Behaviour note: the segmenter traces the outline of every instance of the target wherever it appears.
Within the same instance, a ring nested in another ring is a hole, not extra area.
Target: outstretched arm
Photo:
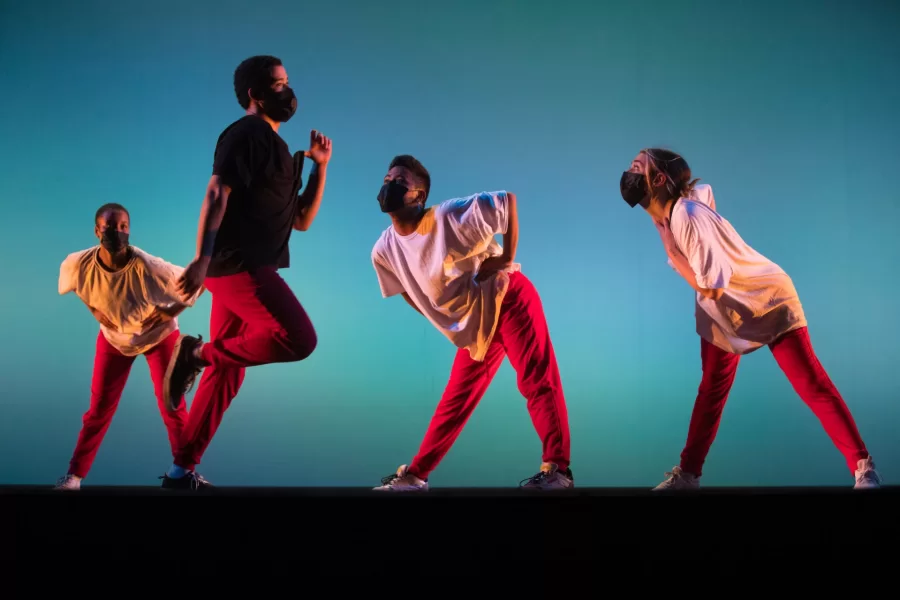
[[[299,198],[300,208],[294,221],[294,229],[300,231],[307,231],[317,215],[323,196],[326,181],[327,165],[330,160],[332,151],[332,141],[328,138],[315,130],[311,132],[310,150],[303,154],[314,160],[314,165],[311,171],[307,186]]]

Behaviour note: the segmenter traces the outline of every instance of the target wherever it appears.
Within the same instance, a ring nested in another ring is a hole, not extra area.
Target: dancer
[[[523,481],[523,487],[547,490],[573,488],[567,411],[559,372],[539,294],[514,261],[518,240],[517,196],[507,191],[487,192],[450,200],[428,209],[424,207],[430,191],[430,174],[415,157],[404,155],[393,158],[378,197],[382,212],[389,213],[392,223],[382,234],[373,249],[372,260],[383,297],[400,295],[458,348],[447,386],[416,456],[374,490],[397,492],[428,491],[428,478],[454,443],[506,356],[517,373],[519,387],[543,445],[543,463],[538,474]],[[503,233],[503,247],[499,246],[493,236]]]
[[[696,291],[696,327],[701,339],[702,377],[680,463],[655,490],[685,490],[698,488],[703,466],[714,439],[741,357],[767,345],[799,396],[810,407],[846,461],[858,489],[879,487],[881,480],[848,408],[813,351],[803,309],[791,279],[780,267],[750,247],[716,210],[711,186],[697,184],[684,157],[663,149],[642,149],[620,180],[620,193],[631,208],[640,205],[649,214],[660,235],[671,265]]]
[[[188,297],[204,284],[212,295],[209,342],[204,344],[199,336],[181,336],[167,371],[165,384],[166,402],[176,411],[200,370],[206,368],[197,390],[174,463],[163,479],[163,488],[196,490],[210,487],[193,472],[242,384],[246,367],[281,362],[301,361],[311,355],[317,344],[316,332],[303,307],[277,271],[289,267],[289,241],[292,230],[307,231],[319,210],[326,179],[326,167],[332,152],[332,141],[313,129],[309,151],[292,155],[277,131],[294,115],[298,103],[281,60],[271,56],[254,56],[240,63],[234,74],[235,94],[246,115],[227,127],[220,136],[215,151],[213,168],[200,215],[196,257],[186,268],[177,286]],[[314,161],[307,188],[298,198],[304,156]]]
[[[179,335],[176,317],[188,306],[192,306],[203,290],[199,288],[184,302],[174,288],[182,269],[129,244],[130,218],[128,211],[118,203],[103,205],[96,213],[94,232],[100,244],[69,255],[61,264],[58,290],[61,295],[73,292],[82,300],[101,325],[97,338],[92,381],[90,407],[83,417],[83,425],[74,450],[67,475],[58,481],[56,489],[77,491],[89,471],[117,408],[136,355],[144,355],[148,363],[154,388],[173,454],[178,450],[179,439],[188,415],[183,403],[174,411],[166,411],[163,393],[164,374]]]

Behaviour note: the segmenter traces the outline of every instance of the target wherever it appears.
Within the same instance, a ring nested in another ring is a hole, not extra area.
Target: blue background
[[[183,266],[193,255],[199,210],[219,132],[242,114],[232,88],[233,69],[246,56],[264,53],[281,56],[300,99],[300,113],[280,131],[293,150],[304,148],[314,127],[335,141],[325,200],[313,228],[292,238],[293,267],[283,274],[307,308],[319,332],[320,346],[308,362],[252,368],[199,470],[216,485],[371,486],[415,453],[449,373],[455,348],[399,298],[382,301],[368,255],[387,222],[374,199],[391,157],[402,152],[418,156],[433,173],[432,202],[483,190],[510,189],[520,197],[521,242],[517,258],[542,294],[564,382],[571,419],[573,467],[579,486],[653,486],[678,460],[701,372],[691,290],[668,266],[652,222],[639,210],[629,210],[618,194],[618,177],[641,147],[666,145],[686,155],[696,175],[714,188],[719,210],[755,248],[787,269],[801,293],[816,351],[846,399],[887,483],[900,483],[897,331],[900,127],[899,4],[890,1],[618,2],[343,2],[249,2],[199,0],[192,2],[0,3],[0,180],[3,190],[0,380],[0,482],[49,484],[64,474],[88,400],[97,325],[76,297],[56,294],[59,264],[68,253],[93,245],[93,213],[102,202],[123,202],[132,213],[132,243]],[[841,457],[765,349],[744,360],[705,471],[705,485],[853,485]],[[538,470],[540,447],[507,362],[454,448],[431,478],[434,486],[509,486]],[[86,484],[152,484],[172,461],[145,362],[139,359]],[[179,320],[184,331],[208,336],[209,294]]]

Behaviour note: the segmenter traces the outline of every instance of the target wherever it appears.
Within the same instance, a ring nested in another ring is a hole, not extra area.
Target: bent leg
[[[210,292],[228,307],[247,326],[239,333],[234,333],[214,339],[202,347],[201,354],[203,360],[212,366],[243,367],[274,363],[300,361],[311,355],[317,344],[317,335],[307,313],[287,284],[274,269],[262,269],[249,273],[242,273],[231,276],[207,279],[206,285]]]
[[[83,424],[70,463],[69,474],[82,478],[87,477],[103,439],[108,429],[118,405],[135,358],[124,356],[106,340],[101,331],[97,339],[91,389],[91,400],[90,407],[83,417]]]

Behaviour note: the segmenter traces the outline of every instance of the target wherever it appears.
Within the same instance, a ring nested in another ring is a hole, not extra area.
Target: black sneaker
[[[190,471],[180,478],[173,478],[165,474],[158,478],[162,480],[162,489],[180,490],[199,491],[215,487],[197,473]]]
[[[539,472],[535,475],[520,482],[520,487],[525,489],[546,490],[562,490],[574,488],[574,475],[569,467],[564,471],[560,471],[555,463],[543,463]]]
[[[189,392],[202,368],[194,356],[195,349],[202,344],[202,336],[181,335],[176,343],[173,354],[167,367],[163,384],[164,403],[168,411],[173,411],[179,408],[183,400],[183,396]]]

